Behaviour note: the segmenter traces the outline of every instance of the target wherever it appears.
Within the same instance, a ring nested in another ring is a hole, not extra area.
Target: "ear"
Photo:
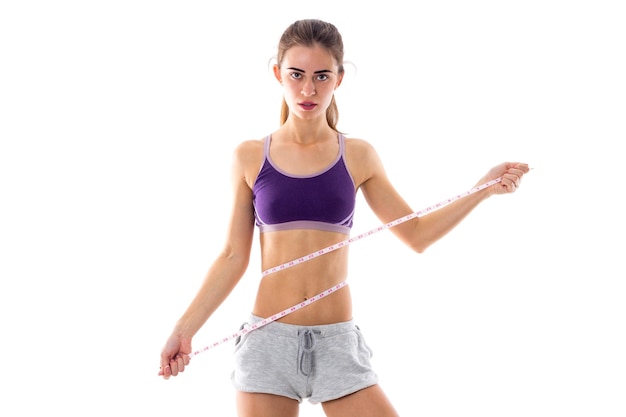
[[[341,85],[343,79],[344,73],[342,72],[343,73],[339,73],[338,76],[337,82],[335,86],[335,90],[336,89]]]
[[[280,73],[280,67],[276,64],[274,64],[273,67],[273,72],[275,77],[279,82],[282,86],[282,79]]]

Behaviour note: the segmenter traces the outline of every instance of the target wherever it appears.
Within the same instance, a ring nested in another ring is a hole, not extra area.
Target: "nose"
[[[313,82],[311,81],[305,81],[305,83],[302,88],[301,93],[306,97],[310,97],[315,95],[316,94],[316,90]]]

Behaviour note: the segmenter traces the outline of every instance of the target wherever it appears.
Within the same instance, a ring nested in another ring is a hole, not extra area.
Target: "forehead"
[[[318,45],[312,46],[310,47],[297,45],[290,48],[285,53],[281,67],[284,68],[293,68],[293,67],[307,71],[329,70],[336,71],[337,69],[337,62],[328,50]]]

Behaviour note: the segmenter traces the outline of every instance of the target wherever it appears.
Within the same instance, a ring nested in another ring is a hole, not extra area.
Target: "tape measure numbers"
[[[262,272],[262,276],[264,277],[273,273],[287,269],[336,250],[379,232],[396,226],[407,221],[437,210],[446,206],[460,199],[501,182],[502,177],[500,177],[475,187],[470,190],[447,199],[426,208],[377,227],[368,231],[299,258],[266,270]],[[261,321],[245,327],[240,330],[213,343],[191,353],[189,356],[192,357],[216,347],[229,341],[237,338],[266,325],[325,297],[333,293],[347,285],[347,280],[342,282],[298,304],[288,308]]]

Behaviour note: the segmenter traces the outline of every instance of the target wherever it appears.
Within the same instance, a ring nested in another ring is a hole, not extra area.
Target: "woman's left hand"
[[[520,186],[522,177],[530,171],[528,164],[516,162],[505,162],[492,168],[487,174],[477,185],[483,184],[500,177],[502,178],[500,182],[490,187],[494,194],[502,194],[511,193],[517,190]]]

